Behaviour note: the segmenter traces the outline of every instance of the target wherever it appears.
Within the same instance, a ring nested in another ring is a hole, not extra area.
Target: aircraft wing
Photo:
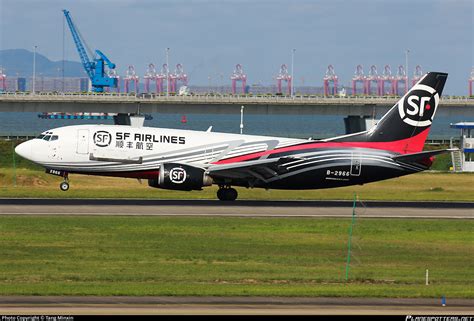
[[[217,180],[245,181],[252,185],[259,181],[265,184],[269,180],[277,179],[279,175],[288,172],[285,164],[299,158],[284,157],[276,158],[242,162],[227,164],[214,164],[209,166],[207,170],[208,175]]]

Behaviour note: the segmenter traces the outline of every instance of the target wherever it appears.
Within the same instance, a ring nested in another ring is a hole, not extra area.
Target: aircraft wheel
[[[218,199],[222,201],[233,201],[237,199],[238,193],[234,188],[219,188],[217,195]]]
[[[67,191],[69,188],[69,183],[67,182],[62,182],[60,185],[60,189],[63,191]]]
[[[234,188],[228,188],[226,191],[226,200],[231,201],[235,201],[237,199],[238,193]]]
[[[219,200],[224,201],[225,199],[225,189],[223,188],[219,188],[217,192],[217,196]]]

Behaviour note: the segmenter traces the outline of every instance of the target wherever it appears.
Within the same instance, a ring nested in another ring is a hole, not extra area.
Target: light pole
[[[166,73],[167,72],[166,76],[167,82],[166,81],[167,87],[166,87],[167,89],[166,96],[169,96],[169,67],[170,69],[169,62],[169,52],[170,48],[167,48],[166,51],[166,61],[167,69]]]
[[[242,104],[241,109],[241,114],[240,129],[240,134],[244,133],[243,132],[244,125],[243,124],[243,119],[244,107]]]
[[[290,94],[292,98],[294,94],[294,57],[296,49],[294,48],[292,49],[291,66],[291,92]]]
[[[36,67],[36,53],[37,47],[35,44],[34,48],[33,63],[33,69],[32,90],[32,94],[35,94],[35,89]]]
[[[409,79],[408,62],[408,55],[410,51],[408,48],[405,53],[406,55],[405,67],[407,80],[407,90],[408,92],[409,83]]]

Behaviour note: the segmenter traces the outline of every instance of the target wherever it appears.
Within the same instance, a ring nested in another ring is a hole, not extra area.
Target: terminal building
[[[453,152],[452,155],[453,170],[456,171],[470,172],[474,172],[474,122],[458,122],[460,123],[450,124],[451,128],[460,129],[461,133],[460,140],[460,152]]]

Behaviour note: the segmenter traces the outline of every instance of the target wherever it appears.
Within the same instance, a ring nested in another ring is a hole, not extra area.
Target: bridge
[[[312,114],[321,115],[371,115],[380,116],[398,101],[399,97],[375,97],[370,96],[352,97],[326,97],[310,95],[298,96],[254,95],[222,95],[218,94],[177,96],[168,96],[148,94],[135,95],[111,93],[105,94],[86,93],[82,94],[70,93],[42,93],[38,94],[24,93],[0,93],[0,112],[53,112],[76,113],[80,112],[129,113],[207,114],[235,114],[240,112],[241,106],[245,106],[245,114],[297,114],[308,115]],[[438,113],[444,116],[461,116],[467,118],[474,118],[474,99],[466,97],[441,97]]]

